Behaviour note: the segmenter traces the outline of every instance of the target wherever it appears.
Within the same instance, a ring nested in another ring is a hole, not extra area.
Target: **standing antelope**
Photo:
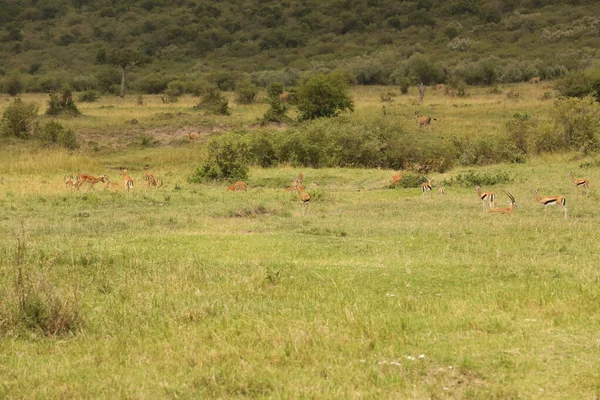
[[[91,175],[87,174],[79,174],[76,179],[76,181],[74,185],[78,190],[83,184],[84,183],[90,183],[90,188],[89,186],[88,191],[92,188],[93,188],[94,184],[101,182],[105,183],[108,179],[109,178],[105,175],[101,175],[97,178]]]
[[[296,194],[301,206],[302,207],[304,211],[304,215],[306,215],[307,214],[311,198],[309,194],[307,193],[302,193],[303,187],[296,185],[295,185],[293,189],[293,190]]]
[[[121,174],[123,177],[124,182],[124,186],[127,190],[128,192],[134,188],[134,182],[131,176],[127,175],[128,168],[122,168],[121,170]]]
[[[493,213],[510,214],[514,211],[513,210],[517,208],[517,205],[514,196],[508,192],[505,192],[511,201],[508,207],[504,208],[500,207],[496,208],[490,208],[487,212]]]
[[[395,175],[392,176],[392,185],[396,186],[397,185],[401,182],[403,175],[403,171],[399,171],[399,173]]]
[[[433,118],[429,116],[425,116],[419,115],[421,110],[417,110],[414,114],[416,121],[419,126],[419,128],[423,128],[425,126],[429,126],[431,129],[431,121],[434,120],[438,120],[435,118]]]
[[[436,84],[436,90],[444,90],[444,85],[443,83],[440,83]]]
[[[437,185],[436,187],[438,190],[440,195],[444,195],[446,194],[445,187],[441,185]]]
[[[562,196],[547,196],[541,197],[537,194],[539,189],[534,190],[536,191],[532,191],[534,196],[535,200],[544,205],[544,216],[548,215],[547,214],[547,205],[557,205],[564,213],[565,219],[567,219],[567,215],[566,198]]]
[[[539,84],[541,81],[541,77],[537,76],[533,77],[529,80],[530,83],[535,84]]]
[[[589,181],[586,179],[575,179],[572,173],[573,172],[569,172],[568,176],[576,187],[579,188],[579,187],[583,187],[586,194],[587,194],[589,187]]]
[[[485,213],[485,206],[486,200],[488,203],[488,208],[492,208],[495,204],[495,193],[491,192],[482,192],[480,186],[476,186],[474,190],[478,193],[477,194],[482,201],[482,213]]]
[[[247,184],[242,181],[238,181],[233,184],[229,186],[228,185],[227,191],[247,191]]]
[[[431,181],[429,178],[427,178],[427,182],[423,182],[421,185],[422,193],[423,198],[426,194],[426,193],[431,192],[432,188]]]
[[[162,180],[159,180],[155,178],[153,174],[149,171],[149,165],[145,165],[144,168],[145,172],[144,173],[144,179],[149,186],[159,187],[163,184]]]

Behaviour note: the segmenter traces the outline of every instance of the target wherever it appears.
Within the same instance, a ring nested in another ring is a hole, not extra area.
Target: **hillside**
[[[0,9],[0,77],[5,89],[7,80],[19,78],[25,91],[48,91],[66,83],[78,90],[114,91],[120,79],[119,68],[107,64],[106,52],[123,47],[139,49],[151,63],[130,72],[130,89],[149,93],[161,92],[171,79],[190,81],[209,78],[224,90],[232,89],[237,81],[250,78],[261,86],[277,80],[291,86],[303,72],[344,69],[357,84],[392,84],[406,78],[433,83],[455,78],[474,84],[524,81],[537,75],[550,79],[562,76],[568,71],[589,67],[598,58],[600,43],[600,4],[592,1],[534,0],[523,2],[508,0],[425,0],[400,2],[393,0],[358,0],[216,1],[193,1],[133,0],[123,1],[55,0],[42,5],[34,1],[3,0]]]

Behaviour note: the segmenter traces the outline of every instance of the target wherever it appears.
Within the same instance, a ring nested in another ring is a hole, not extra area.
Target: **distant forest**
[[[408,1],[386,0],[98,0],[0,0],[0,90],[7,92],[17,84],[19,91],[48,92],[67,86],[77,91],[93,90],[118,94],[122,70],[110,56],[116,51],[131,51],[144,58],[144,62],[128,71],[128,88],[139,93],[162,93],[171,81],[183,82],[190,92],[201,81],[216,84],[223,90],[233,90],[241,81],[265,86],[274,81],[292,87],[303,74],[343,70],[354,84],[429,84],[453,81],[476,85],[526,81],[536,75],[545,80],[563,77],[570,72],[596,67],[600,49],[600,2],[591,0],[428,0]]]

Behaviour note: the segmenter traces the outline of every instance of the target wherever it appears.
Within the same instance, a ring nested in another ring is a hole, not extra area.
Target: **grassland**
[[[282,190],[300,170],[290,167],[250,170],[249,192],[226,192],[223,184],[191,184],[185,181],[202,156],[202,143],[170,142],[197,126],[250,127],[262,113],[263,104],[235,110],[232,117],[215,118],[189,113],[171,123],[156,119],[158,114],[183,112],[192,98],[172,106],[121,104],[119,98],[81,107],[86,118],[63,121],[85,136],[94,133],[98,148],[86,145],[75,153],[7,142],[0,150],[0,290],[1,294],[0,398],[272,398],[597,398],[600,394],[600,273],[597,268],[598,174],[595,160],[570,154],[550,155],[517,165],[498,165],[481,168],[478,172],[508,172],[513,182],[490,188],[499,194],[499,205],[509,201],[500,193],[510,189],[520,206],[513,215],[484,215],[473,188],[447,187],[447,195],[423,197],[418,189],[388,189],[392,171],[359,169],[303,169],[307,188],[315,200],[304,217],[295,196]],[[428,97],[422,110],[439,118],[430,135],[502,131],[505,119],[517,110],[544,114],[552,102],[540,99],[546,88],[521,85],[521,101],[473,91],[468,99],[448,99],[436,93]],[[11,325],[5,316],[19,304],[18,270],[23,272],[27,286],[62,299],[79,312],[79,328],[69,335],[47,336],[37,330]],[[62,175],[76,172],[107,173],[117,182],[119,165],[128,165],[137,185],[129,194],[122,187],[73,192],[64,187]],[[380,88],[359,88],[356,118],[368,119],[381,114]],[[566,195],[570,218],[565,221],[558,209],[550,209],[546,218],[529,191],[539,187],[540,193]],[[413,130],[414,100],[397,97],[390,116]],[[166,185],[157,189],[143,187],[141,167],[148,162]],[[593,181],[590,195],[579,194],[567,177],[570,170]],[[141,147],[136,135],[153,130],[166,136],[157,147]],[[467,170],[458,168],[432,178],[442,181]],[[128,129],[127,120],[138,118],[139,124]],[[107,146],[112,136],[126,138]]]

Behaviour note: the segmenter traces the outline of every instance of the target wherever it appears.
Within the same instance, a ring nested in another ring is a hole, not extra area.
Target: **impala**
[[[189,136],[190,141],[195,141],[198,136],[198,134],[196,133],[189,133],[188,138]]]
[[[160,180],[156,179],[152,173],[148,171],[145,171],[144,175],[144,179],[149,186],[159,187],[163,184],[162,180]]]
[[[485,206],[486,200],[489,208],[492,208],[495,204],[495,194],[492,192],[482,192],[480,187],[476,185],[475,190],[477,194],[482,201],[482,212],[485,213]]]
[[[444,90],[444,85],[443,83],[440,83],[436,84],[436,90]]]
[[[431,181],[428,177],[427,179],[427,182],[424,182],[421,184],[422,194],[424,197],[426,193],[431,192],[432,188]]]
[[[445,187],[441,185],[437,185],[436,187],[438,190],[440,195],[444,195],[446,194]]]
[[[92,188],[93,188],[94,184],[101,182],[105,183],[108,179],[109,178],[105,175],[101,175],[97,178],[91,175],[87,174],[79,174],[76,179],[76,181],[74,185],[78,190],[83,184],[84,183],[90,183],[90,188],[89,186],[88,191]]]
[[[123,177],[124,182],[124,186],[127,190],[128,191],[133,190],[134,186],[134,182],[131,176],[127,175],[127,168],[122,168],[121,170],[121,174]]]
[[[587,193],[589,188],[589,181],[586,179],[575,179],[572,173],[570,171],[568,175],[568,176],[576,187],[579,188],[579,187],[583,187],[585,192]]]
[[[64,178],[63,178],[67,188],[72,188],[76,187],[75,184],[76,184],[76,180],[74,179],[72,175],[71,175],[68,180],[65,174]]]
[[[429,116],[424,116],[420,115],[420,110],[417,110],[414,115],[416,121],[420,128],[427,126],[431,127],[431,121],[434,120],[438,120],[435,118],[433,118]]]
[[[509,214],[513,212],[513,210],[517,208],[517,205],[514,196],[508,192],[505,192],[511,201],[508,207],[502,208],[503,207],[493,208],[489,209],[488,212],[493,213]]]
[[[541,197],[537,194],[539,189],[534,190],[536,191],[532,191],[534,196],[535,200],[544,205],[544,215],[547,216],[547,205],[557,205],[564,213],[565,219],[567,219],[567,215],[566,198],[562,196],[547,196]]]
[[[296,185],[295,185],[293,189],[293,190],[296,194],[301,206],[304,210],[304,214],[307,214],[311,198],[309,194],[307,193],[302,193],[303,187]]]
[[[399,173],[395,175],[392,176],[392,185],[397,185],[401,182],[403,175],[403,171],[399,171]]]
[[[529,80],[530,83],[535,84],[539,84],[541,81],[541,77],[537,76],[533,77]]]
[[[247,191],[247,184],[242,181],[238,181],[233,184],[229,186],[228,185],[227,191]]]

